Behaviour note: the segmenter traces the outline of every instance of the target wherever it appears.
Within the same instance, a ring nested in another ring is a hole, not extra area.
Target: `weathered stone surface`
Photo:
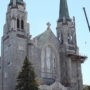
[[[26,55],[30,61],[35,69],[36,77],[37,80],[40,85],[40,87],[39,85],[40,90],[81,90],[83,89],[82,80],[81,65],[81,61],[79,61],[83,58],[79,55],[79,53],[77,45],[76,38],[75,21],[70,20],[66,20],[68,19],[64,17],[60,22],[57,22],[57,36],[55,36],[50,27],[51,24],[49,23],[47,24],[48,26],[46,30],[41,34],[32,39],[31,40],[31,36],[29,32],[29,23],[27,23],[27,13],[25,9],[25,3],[23,2],[24,3],[23,5],[19,3],[16,7],[10,7],[12,6],[8,5],[8,10],[6,16],[6,22],[4,26],[1,49],[0,68],[0,90],[15,90],[16,80],[18,73],[21,69],[24,58],[25,58]],[[20,22],[23,21],[23,23]],[[79,56],[79,58],[76,57]]]

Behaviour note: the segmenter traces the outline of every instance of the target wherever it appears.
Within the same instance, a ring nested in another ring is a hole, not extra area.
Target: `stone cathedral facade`
[[[32,63],[36,73],[38,82],[39,82],[40,86],[39,85],[40,90],[82,90],[83,88],[82,76],[81,69],[81,63],[83,63],[86,57],[79,54],[79,50],[77,45],[76,34],[75,21],[74,17],[73,19],[70,18],[68,9],[67,0],[60,0],[60,7],[59,16],[56,29],[57,35],[55,36],[50,27],[50,23],[47,24],[47,29],[41,34],[32,39],[31,38],[31,33],[29,33],[29,23],[27,23],[27,15],[25,3],[23,0],[10,0],[7,11],[6,16],[6,22],[5,22],[3,30],[3,34],[1,44],[1,50],[0,69],[0,90],[15,90],[16,80],[18,73],[21,69],[24,58],[27,56],[31,63]]]

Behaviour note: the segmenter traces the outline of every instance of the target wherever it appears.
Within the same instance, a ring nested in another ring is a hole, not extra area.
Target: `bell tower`
[[[1,57],[2,55],[2,90],[15,90],[16,78],[16,77],[18,73],[18,71],[20,71],[23,61],[21,60],[24,60],[25,56],[27,56],[27,44],[29,37],[29,23],[27,23],[27,15],[25,3],[23,0],[10,0],[10,2],[9,2],[7,11],[6,16],[6,22],[3,29],[2,45]]]
[[[6,30],[4,30],[4,34],[6,34],[10,32],[10,31],[14,31],[21,32],[27,34],[29,34],[29,31],[27,27],[28,27],[27,20],[27,15],[26,8],[25,4],[23,0],[10,0],[10,3],[9,3],[7,12],[6,17],[6,23],[4,27],[7,28],[8,26],[8,29]]]
[[[60,5],[59,18],[57,24],[57,37],[60,42],[61,46],[63,44],[67,46],[68,48],[66,49],[71,50],[73,50],[73,53],[75,51],[75,47],[77,46],[76,40],[76,36],[75,23],[75,18],[73,18],[73,20],[70,18],[68,9],[67,2],[66,0],[62,0],[60,1]],[[69,47],[70,46],[72,47]]]
[[[60,5],[59,18],[57,22],[57,37],[60,44],[60,55],[61,71],[61,82],[64,86],[69,87],[71,88],[68,90],[82,90],[83,85],[82,82],[81,64],[86,58],[87,57],[79,55],[79,51],[77,46],[76,35],[75,20],[74,16],[73,19],[70,18],[68,9],[67,0],[60,0]]]

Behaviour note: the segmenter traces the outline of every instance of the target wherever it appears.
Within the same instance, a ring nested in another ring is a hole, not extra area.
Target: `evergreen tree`
[[[85,86],[83,90],[90,90],[90,86]]]
[[[19,73],[18,77],[17,78],[16,90],[39,90],[38,87],[38,85],[35,79],[36,78],[34,70],[31,64],[27,58],[28,57],[26,57],[23,64],[22,69]]]

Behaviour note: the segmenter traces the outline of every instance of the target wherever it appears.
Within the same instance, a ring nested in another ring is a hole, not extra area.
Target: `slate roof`
[[[60,0],[60,7],[59,16],[59,20],[57,21],[62,21],[64,16],[66,18],[66,20],[70,20],[69,13],[68,9],[67,0]]]
[[[16,0],[16,4],[24,4],[23,0]],[[14,4],[13,3],[13,0],[10,0],[9,6],[10,5]]]

